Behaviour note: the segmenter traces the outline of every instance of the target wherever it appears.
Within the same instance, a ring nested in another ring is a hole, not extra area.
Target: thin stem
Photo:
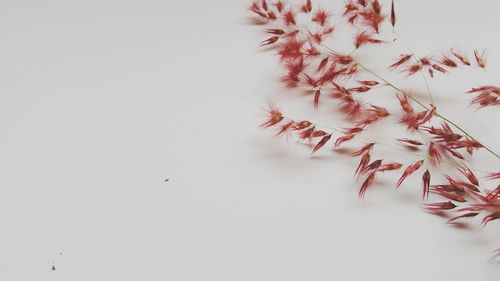
[[[500,84],[500,81],[497,79],[485,69],[484,68],[482,69],[485,74],[497,84]]]
[[[415,58],[415,56],[418,57],[416,54],[409,46],[403,38],[404,37],[400,36],[395,30],[393,31],[395,36],[400,39],[399,41],[401,42],[404,47],[405,48],[411,53],[413,54],[413,57],[416,63],[419,64],[420,64],[419,59]],[[424,81],[426,85],[427,91],[430,101],[430,103],[434,105],[434,102],[433,97],[431,93],[430,87],[428,81],[425,76],[422,69],[420,69],[419,72]]]
[[[396,86],[392,83],[376,73],[367,68],[358,62],[355,63],[358,65],[366,71],[386,83],[386,84],[394,89],[399,92],[407,96],[422,107],[427,110],[429,110],[429,108],[421,102],[401,89]]]
[[[424,81],[425,82],[428,94],[431,104],[435,104],[434,103],[433,97],[431,93],[430,88],[428,81],[425,76],[425,73],[424,75],[422,68],[419,72]]]

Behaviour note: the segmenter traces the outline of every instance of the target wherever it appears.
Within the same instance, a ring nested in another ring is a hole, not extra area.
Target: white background
[[[309,98],[285,97],[278,83],[280,67],[274,54],[260,50],[257,44],[266,38],[261,28],[248,24],[247,1],[122,1],[100,0],[74,1],[0,1],[0,281],[46,280],[386,280],[500,280],[500,265],[489,260],[489,251],[500,247],[500,228],[497,222],[482,230],[477,219],[463,229],[445,225],[445,219],[425,213],[420,207],[418,178],[394,193],[392,181],[368,193],[364,201],[357,200],[357,186],[351,174],[356,161],[326,150],[311,158],[307,149],[294,143],[272,138],[272,132],[257,128],[262,119],[260,108],[271,97],[291,102],[290,108],[298,118],[306,118],[292,105]],[[500,78],[499,1],[397,1],[400,32],[414,51],[436,53],[449,47],[488,48],[491,74]],[[488,109],[476,112],[466,106],[465,88],[492,81],[482,73],[466,71],[462,74],[435,80],[434,89],[443,89],[437,104],[450,116],[498,151],[498,115]],[[480,153],[481,168],[495,171],[499,161]]]

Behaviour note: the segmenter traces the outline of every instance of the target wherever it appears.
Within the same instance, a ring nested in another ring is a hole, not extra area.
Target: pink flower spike
[[[301,140],[303,140],[310,139],[311,137],[311,136],[315,130],[315,126],[312,126],[305,130],[300,133],[300,136],[299,136]]]
[[[313,22],[315,22],[321,26],[324,26],[327,21],[329,17],[329,15],[324,11],[320,9],[314,14],[314,15],[312,19]]]
[[[442,58],[440,63],[445,66],[453,68],[457,67],[457,65],[453,60],[446,56],[442,56],[444,57]]]
[[[338,147],[343,143],[347,141],[352,140],[355,136],[355,134],[347,134],[349,135],[345,135],[341,137],[337,138],[334,145],[336,146],[334,147]]]
[[[413,55],[411,54],[407,54],[405,55],[401,55],[400,59],[388,67],[390,67],[392,69],[394,69],[406,63]]]
[[[379,167],[376,171],[379,172],[392,171],[399,170],[403,165],[399,163],[387,163],[389,164],[384,164]]]
[[[462,215],[454,217],[448,220],[448,223],[454,222],[456,220],[464,218],[472,218],[478,215],[479,213],[472,212],[474,213],[469,213]]]
[[[391,7],[391,23],[393,27],[395,27],[396,21],[396,17],[394,4],[394,0],[392,0]]]
[[[363,171],[361,171],[361,174],[365,174],[372,171],[376,171],[381,165],[383,160],[379,159],[372,162],[368,165],[367,165]]]
[[[282,121],[284,118],[278,108],[274,107],[274,105],[270,104],[272,105],[269,105],[268,113],[268,117],[267,121],[260,125],[262,127],[271,127]]]
[[[316,144],[317,145],[313,148],[312,153],[312,154],[314,153],[322,147],[330,140],[332,135],[330,134],[325,136]]]
[[[280,129],[276,134],[276,136],[288,133],[292,126],[294,122],[292,121],[291,121],[287,123],[281,126],[280,125]]]
[[[419,169],[423,165],[424,161],[425,160],[420,160],[409,166],[406,169],[403,173],[401,177],[398,181],[397,184],[397,189],[407,177]]]
[[[305,4],[301,7],[302,12],[307,13],[311,12],[312,10],[312,5],[311,0],[307,0]]]
[[[486,62],[484,58],[485,51],[483,51],[480,55],[478,50],[474,50],[474,55],[477,63],[479,67],[484,69],[486,66]]]
[[[424,199],[428,198],[430,183],[431,176],[428,170],[426,170],[423,175],[422,178],[423,183],[422,187],[423,191],[423,199]]]
[[[380,14],[381,12],[381,6],[379,2],[377,1],[379,0],[373,0],[371,1],[372,7],[375,13]]]
[[[484,226],[491,221],[495,220],[500,218],[500,211],[498,211],[496,212],[491,214],[483,218],[482,222],[480,223]]]
[[[404,71],[406,71],[408,76],[414,75],[416,73],[422,69],[422,65],[418,63],[419,64],[414,64],[407,67]]]
[[[317,108],[319,104],[319,100],[320,98],[321,92],[320,90],[316,90],[314,97],[314,108]]]
[[[324,136],[328,134],[329,133],[325,133],[327,132],[320,130],[316,130],[318,131],[314,131],[311,135],[311,138],[323,137]]]
[[[379,33],[380,26],[384,20],[385,20],[386,16],[376,12],[377,11],[371,11],[369,12],[365,11],[357,14],[363,18],[365,25],[371,28],[377,33]]]
[[[401,96],[399,95],[397,95],[397,97],[404,112],[409,113],[409,114],[414,112],[414,110],[410,103],[408,99],[408,97],[406,94]]]
[[[355,38],[355,48],[357,49],[363,45],[367,44],[368,43],[376,44],[383,43],[384,41],[379,39],[373,38],[373,36],[365,31],[358,33]]]
[[[366,152],[372,151],[371,150],[375,144],[376,143],[368,143],[368,144],[364,146],[360,149],[357,151],[352,153],[351,155],[354,156],[359,156],[365,153]]]
[[[444,74],[448,72],[443,68],[440,66],[436,64],[434,64],[433,63],[432,68]]]
[[[361,159],[359,164],[355,172],[355,175],[358,174],[360,175],[366,168],[369,162],[371,157],[370,158],[370,153],[368,152],[369,153],[365,153]]]
[[[266,29],[266,32],[271,34],[278,35],[282,35],[286,32],[284,30],[280,29]]]
[[[375,179],[375,172],[371,172],[367,178],[366,178],[361,187],[359,191],[359,195],[360,199],[363,199],[368,189],[373,183]]]
[[[352,56],[348,55],[334,54],[333,57],[333,61],[336,63],[343,65],[348,65],[352,63],[353,61],[353,60]]]
[[[263,46],[270,45],[278,41],[279,37],[277,36],[273,36],[275,37],[272,37],[262,42],[261,42],[260,46]]]
[[[417,146],[423,145],[423,143],[417,140],[409,139],[406,138],[402,139],[398,139],[398,141],[403,142],[403,143]]]
[[[318,72],[324,69],[327,64],[329,60],[329,57],[325,57],[327,58],[322,59],[318,66],[317,70]]]
[[[379,84],[379,82],[371,80],[358,80],[357,82],[362,85],[367,86],[371,86],[369,87],[375,86]]]
[[[446,210],[450,210],[456,208],[456,205],[450,201],[445,202],[433,203],[428,204],[424,204],[426,210],[433,212],[437,212]]]
[[[283,20],[284,22],[287,26],[292,25],[296,25],[296,17],[295,13],[291,10],[290,10],[283,13]]]
[[[268,11],[268,6],[266,0],[261,0],[262,6],[262,8],[266,11]]]
[[[274,4],[279,13],[281,13],[284,7],[284,5],[283,1],[279,0],[274,3],[276,4]]]
[[[343,15],[344,17],[351,14],[356,11],[358,11],[358,7],[355,4],[351,3],[346,3]]]
[[[468,168],[464,166],[462,167],[460,167],[459,170],[473,185],[478,186],[479,186],[479,183],[477,178],[472,171]]]
[[[435,143],[431,142],[429,145],[428,152],[429,157],[431,160],[433,164],[439,164],[441,160],[441,154],[440,147],[438,147]]]
[[[487,177],[489,180],[493,180],[500,179],[500,172],[493,172],[495,173],[491,173],[487,175]]]
[[[451,50],[451,51],[453,55],[454,56],[458,59],[465,65],[469,66],[471,65],[469,60],[463,55],[459,53],[452,49]]]

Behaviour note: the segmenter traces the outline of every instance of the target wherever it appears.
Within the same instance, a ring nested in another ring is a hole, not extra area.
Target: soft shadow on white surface
[[[311,158],[308,149],[294,142],[271,138],[273,133],[256,128],[262,119],[258,105],[264,105],[269,97],[288,102],[292,111],[303,97],[287,97],[278,84],[279,68],[273,54],[260,51],[257,45],[264,37],[259,28],[247,24],[247,1],[48,1],[2,1],[0,12],[0,30],[3,39],[0,45],[0,168],[2,172],[0,179],[0,280],[366,280],[499,280],[500,266],[488,261],[490,251],[500,246],[498,223],[481,230],[475,223],[459,229],[445,224],[443,219],[423,212],[418,205],[419,190],[408,185],[395,192],[390,178],[380,178],[380,188],[370,191],[365,201],[357,200],[357,186],[351,173],[354,161],[336,160],[340,155],[326,150]],[[406,1],[399,1],[400,30],[414,49],[431,52],[448,46],[489,47],[492,73],[500,78],[500,41],[495,36],[499,4],[495,1],[470,2],[444,1]],[[445,112],[484,139],[499,139],[495,124],[477,127],[475,121],[493,115],[487,110],[469,116],[453,111],[451,106]],[[453,91],[459,101],[452,106],[464,106],[467,100],[457,85]],[[461,77],[474,83],[475,76]],[[486,162],[480,166],[487,167],[496,163]],[[499,151],[499,144],[489,143]]]

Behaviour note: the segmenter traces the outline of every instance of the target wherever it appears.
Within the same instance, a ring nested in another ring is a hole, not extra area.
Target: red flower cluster
[[[276,127],[278,135],[293,133],[302,141],[311,144],[313,154],[330,143],[335,149],[349,142],[362,143],[352,156],[360,158],[355,174],[361,181],[359,195],[362,199],[375,184],[379,173],[396,172],[403,168],[396,178],[395,187],[400,187],[407,178],[419,172],[422,183],[422,196],[425,201],[431,193],[433,198],[445,198],[445,201],[424,204],[427,210],[433,212],[456,212],[449,222],[481,215],[483,225],[500,218],[500,185],[491,190],[481,185],[469,159],[478,150],[485,150],[499,160],[500,156],[488,147],[482,144],[459,126],[440,114],[429,90],[429,101],[423,102],[368,68],[356,57],[355,52],[361,47],[391,44],[393,40],[382,40],[382,29],[391,28],[384,34],[394,31],[396,23],[395,5],[393,0],[387,12],[379,0],[350,0],[345,3],[342,19],[347,27],[354,26],[352,52],[340,52],[325,45],[325,40],[339,28],[331,23],[332,15],[325,10],[318,8],[309,0],[298,6],[280,1],[259,0],[252,3],[250,9],[258,19],[269,28],[265,31],[272,36],[260,43],[275,49],[286,72],[281,80],[288,86],[313,94],[312,104],[316,109],[324,98],[331,98],[338,101],[337,111],[343,113],[352,126],[342,129],[325,129],[309,121],[298,121],[287,117],[274,106],[270,106],[268,119],[263,123],[262,127]],[[414,54],[402,54],[396,61],[389,65],[389,69],[400,69],[409,76],[419,73],[424,77],[434,77],[436,72],[444,74],[462,67],[485,69],[484,53],[474,50],[471,61],[466,54],[450,49],[449,53],[436,56],[418,57]],[[397,115],[399,123],[406,128],[407,136],[395,140],[402,150],[412,153],[419,158],[406,163],[371,158],[373,150],[389,146],[366,137],[367,129],[375,124],[383,125],[383,120]],[[491,85],[473,88],[466,94],[475,95],[470,104],[481,108],[499,106],[500,87]],[[365,102],[363,96],[376,89],[384,87],[392,88],[395,93],[393,108]],[[488,173],[486,177],[490,181],[500,180],[500,172]],[[456,175],[443,174],[441,166],[451,167]],[[447,179],[445,184],[431,184],[440,178]],[[500,256],[500,248],[495,254]]]

